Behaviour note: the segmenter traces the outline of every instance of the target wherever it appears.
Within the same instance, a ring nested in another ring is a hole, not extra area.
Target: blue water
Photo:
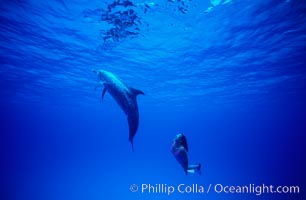
[[[207,0],[177,1],[158,0],[150,1],[132,0],[133,6],[115,5],[113,1],[55,0],[46,1],[32,0],[0,0],[0,119],[1,199],[61,200],[76,199],[193,199],[305,199],[306,138],[306,3],[302,0],[247,0],[217,1],[211,2]],[[101,102],[101,89],[93,90],[98,80],[92,69],[108,70],[121,78],[124,83],[143,91],[146,95],[138,96],[140,119],[139,128],[134,140],[135,151],[133,154],[128,138],[128,127],[126,117],[108,93]],[[195,193],[183,194],[176,192],[169,196],[163,193],[130,192],[130,184],[165,184],[175,186],[182,183],[203,185],[206,191],[208,184],[239,185],[296,185],[300,187],[300,194],[231,194],[211,192],[203,194]],[[202,175],[186,175],[170,152],[172,138],[181,131],[186,135],[189,147],[189,159],[191,163],[202,163]]]

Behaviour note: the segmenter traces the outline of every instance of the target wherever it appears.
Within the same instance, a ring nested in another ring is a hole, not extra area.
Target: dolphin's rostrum
[[[140,94],[145,94],[140,90],[138,90],[131,87],[129,87],[125,84],[117,77],[112,73],[104,70],[92,70],[98,75],[99,81],[99,82],[96,88],[100,86],[104,86],[102,93],[102,100],[106,92],[107,92],[111,95],[121,108],[123,110],[127,117],[129,129],[129,142],[130,140],[132,147],[132,149],[134,152],[133,139],[137,131],[139,123],[139,115],[137,102],[136,97]]]

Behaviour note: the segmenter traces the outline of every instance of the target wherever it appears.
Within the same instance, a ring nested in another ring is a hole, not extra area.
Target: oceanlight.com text
[[[243,186],[227,186],[220,184],[215,184],[214,187],[214,192],[219,193],[227,193],[236,194],[234,193],[240,194],[238,193],[248,194],[248,193],[257,195],[258,196],[264,194],[288,194],[286,193],[295,194],[299,194],[300,190],[299,186],[282,186],[264,185],[266,184],[259,185],[251,184]]]
[[[181,184],[173,185],[161,183],[159,184],[152,184],[146,183],[141,185],[134,184],[130,185],[130,191],[136,193],[134,192],[139,192],[143,194],[161,194],[170,195],[175,193],[186,194],[207,194],[211,193],[222,194],[253,194],[257,196],[264,194],[300,194],[300,186],[278,186],[262,184],[258,185],[254,184],[242,185],[224,185],[219,183],[217,184],[209,184],[205,185],[197,184]]]

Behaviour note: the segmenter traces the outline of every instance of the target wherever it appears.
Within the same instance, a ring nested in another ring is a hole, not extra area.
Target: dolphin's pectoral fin
[[[105,86],[102,92],[102,97],[101,95],[102,101],[106,92],[106,88]]]
[[[139,95],[140,94],[144,95],[144,92],[140,90],[130,87],[129,90],[130,88],[131,93],[135,96]]]

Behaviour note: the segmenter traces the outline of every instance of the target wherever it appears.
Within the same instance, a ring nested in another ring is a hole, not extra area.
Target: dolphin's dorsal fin
[[[136,96],[140,94],[145,95],[143,94],[145,93],[140,90],[130,87],[129,88],[130,90],[133,95]]]
[[[104,87],[102,93],[101,97],[103,101],[104,96],[106,92],[106,87]]]

